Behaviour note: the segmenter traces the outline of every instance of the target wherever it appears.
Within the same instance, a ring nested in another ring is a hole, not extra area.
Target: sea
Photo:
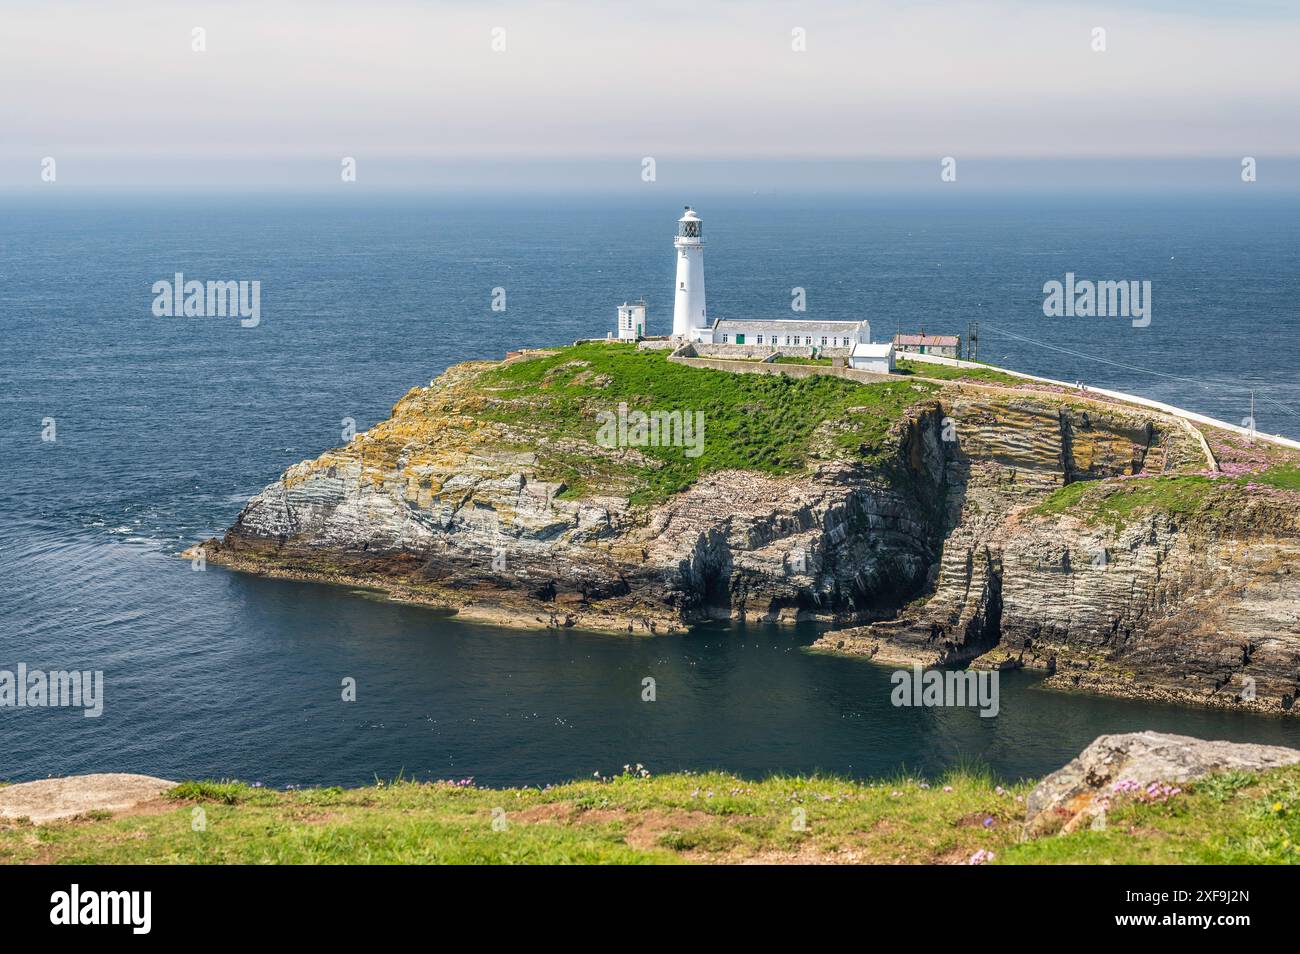
[[[671,328],[674,225],[684,203],[675,196],[404,194],[49,194],[0,195],[0,669],[103,671],[103,714],[88,719],[79,708],[0,708],[0,781],[94,772],[138,772],[175,779],[235,778],[271,786],[364,784],[379,779],[473,779],[481,785],[545,785],[641,765],[651,772],[722,769],[749,777],[821,771],[868,779],[978,765],[1009,781],[1057,769],[1100,733],[1146,729],[1300,746],[1300,719],[1142,703],[1047,691],[1033,673],[1004,674],[998,711],[894,707],[889,668],[807,652],[816,628],[717,624],[676,636],[637,637],[490,628],[339,587],[263,579],[180,559],[179,551],[228,527],[246,501],[292,464],[339,445],[348,420],[360,431],[385,418],[400,396],[458,362],[607,334],[622,301],[644,298],[652,334]],[[1254,413],[1258,429],[1300,439],[1300,198],[1218,195],[754,195],[689,195],[705,224],[707,299],[712,316],[869,319],[877,341],[901,332],[978,334],[978,359],[1023,371],[1133,392],[1237,423]],[[260,321],[154,315],[154,284],[180,273],[187,279],[260,282]],[[1143,328],[1122,317],[1047,317],[1043,284],[1075,279],[1151,281],[1151,321]],[[808,311],[791,312],[799,289]]]

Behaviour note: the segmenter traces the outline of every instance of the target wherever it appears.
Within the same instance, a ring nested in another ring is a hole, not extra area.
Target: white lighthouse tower
[[[703,258],[704,248],[702,233],[702,220],[688,205],[678,223],[678,229],[674,244],[677,251],[676,284],[672,335],[694,341],[711,339],[706,310]]]

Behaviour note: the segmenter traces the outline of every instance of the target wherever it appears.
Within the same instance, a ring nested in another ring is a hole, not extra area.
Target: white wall
[[[1088,386],[1087,392],[1158,410],[1193,422],[1215,427],[1244,436],[1250,436],[1248,429],[1174,406],[1122,392]],[[906,353],[905,358],[910,361],[926,362],[964,368],[986,368],[1020,378],[1061,387],[1077,392],[1075,384],[1016,371],[996,366],[926,354]],[[1291,448],[1300,449],[1300,442],[1278,435],[1271,435],[1256,431],[1255,438]]]

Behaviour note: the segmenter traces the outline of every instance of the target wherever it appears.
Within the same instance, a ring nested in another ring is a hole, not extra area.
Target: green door
[[[738,333],[736,336],[736,344],[741,345],[745,344],[745,335],[742,333]]]

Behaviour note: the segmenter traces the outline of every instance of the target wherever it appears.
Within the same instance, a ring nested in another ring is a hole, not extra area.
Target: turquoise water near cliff
[[[0,667],[103,669],[107,681],[104,717],[85,720],[77,710],[0,709],[0,780],[94,771],[137,771],[173,777],[237,777],[269,784],[358,783],[397,775],[538,784],[642,762],[652,770],[723,768],[750,774],[821,770],[873,777],[907,767],[932,774],[960,761],[982,760],[1006,778],[1054,769],[1100,732],[1148,728],[1300,746],[1300,721],[1046,693],[1029,673],[1004,675],[1000,716],[982,720],[974,710],[897,709],[889,704],[889,671],[863,662],[802,653],[813,631],[733,626],[650,640],[496,630],[322,586],[251,578],[213,568],[197,574],[174,554],[230,524],[245,500],[291,464],[339,443],[343,417],[368,428],[406,391],[457,361],[605,333],[624,298],[646,297],[651,330],[666,330],[671,313],[672,229],[681,202],[568,199],[319,198],[0,198],[0,409],[5,425],[0,503]],[[709,306],[714,315],[787,316],[792,286],[806,288],[810,317],[871,318],[879,338],[897,329],[964,332],[967,320],[981,321],[981,357],[1013,368],[1142,393],[1236,422],[1249,412],[1249,387],[1259,388],[1258,427],[1300,438],[1300,203],[1199,199],[787,199],[691,196],[706,221]],[[1140,330],[1119,319],[1045,319],[1040,286],[1069,270],[1083,277],[1153,281],[1153,323]],[[261,280],[262,323],[246,330],[233,319],[154,318],[150,285],[179,271],[192,278]],[[1032,346],[993,328],[1132,367],[1118,367]],[[340,703],[340,679],[357,679],[358,702]],[[657,702],[641,702],[643,677],[657,679]],[[492,288],[506,288],[507,311],[491,311]],[[43,419],[56,420],[57,441],[41,441]]]

